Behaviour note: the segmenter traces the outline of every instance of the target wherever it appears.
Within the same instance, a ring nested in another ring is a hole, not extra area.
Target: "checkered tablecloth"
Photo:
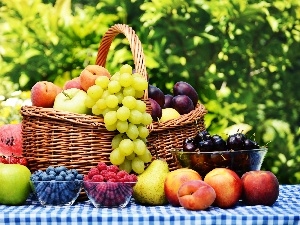
[[[133,199],[127,207],[122,209],[116,208],[94,208],[88,201],[75,203],[73,206],[55,207],[42,207],[38,202],[28,199],[26,205],[18,206],[8,206],[0,205],[0,224],[80,224],[90,224],[95,223],[104,225],[113,223],[126,224],[171,224],[226,224],[231,225],[238,224],[270,224],[274,225],[285,224],[300,224],[300,185],[280,185],[280,196],[272,207],[266,206],[245,206],[241,201],[236,207],[229,209],[221,209],[217,207],[211,207],[207,210],[203,211],[192,211],[186,210],[181,207],[173,207],[169,205],[163,206],[142,206],[135,203]]]

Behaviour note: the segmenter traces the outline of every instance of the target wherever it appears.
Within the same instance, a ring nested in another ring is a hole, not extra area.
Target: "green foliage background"
[[[262,168],[274,172],[281,183],[287,184],[300,183],[299,111],[300,105],[299,77],[300,69],[300,4],[298,0],[274,1],[216,0],[206,1],[202,0],[184,1],[179,0],[125,1],[118,0],[84,1],[59,0],[55,1],[27,0],[1,0],[0,5],[0,93],[3,103],[10,99],[15,90],[21,90],[26,94],[37,81],[46,80],[62,85],[67,80],[77,76],[84,67],[95,62],[99,42],[108,28],[117,23],[125,23],[132,27],[136,32],[143,45],[150,82],[167,93],[171,93],[173,83],[182,80],[188,82],[197,89],[201,101],[209,111],[205,118],[206,126],[210,133],[217,133],[223,136],[241,130],[249,136],[254,135],[258,143],[268,145],[269,149]],[[112,73],[125,63],[133,64],[132,57],[127,40],[119,34],[112,44],[108,57],[107,67]],[[11,110],[11,120],[5,119],[6,124],[15,120],[16,110]],[[8,106],[1,105],[1,110]]]

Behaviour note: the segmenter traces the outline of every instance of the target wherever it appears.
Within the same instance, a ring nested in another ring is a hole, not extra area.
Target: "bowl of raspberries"
[[[183,167],[190,168],[196,171],[203,177],[209,172],[215,168],[228,168],[236,172],[240,177],[246,172],[254,170],[260,170],[263,161],[268,149],[264,146],[260,146],[257,142],[248,137],[244,134],[240,132],[235,133],[231,135],[228,135],[227,139],[224,139],[218,134],[211,135],[208,131],[204,130],[205,131],[200,131],[193,137],[188,138],[184,140],[181,148],[171,150],[173,156],[178,166]]]
[[[83,186],[83,174],[79,174],[76,169],[68,169],[63,166],[58,166],[56,167],[50,166],[45,170],[38,170],[33,173],[30,178],[30,182],[33,192],[42,206],[68,206],[72,205],[78,197]]]
[[[90,201],[94,207],[98,208],[102,208],[106,207],[111,208],[116,207],[123,208],[127,206],[131,199],[133,191],[133,188],[137,181],[137,176],[134,174],[130,174],[124,170],[120,170],[118,166],[114,165],[107,165],[103,162],[99,162],[96,166],[90,169],[87,175],[84,176],[83,186],[86,193]]]

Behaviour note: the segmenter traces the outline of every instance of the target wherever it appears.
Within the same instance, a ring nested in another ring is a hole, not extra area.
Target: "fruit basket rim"
[[[194,152],[188,151],[183,151],[183,150],[178,148],[172,149],[170,151],[171,153],[188,154],[229,154],[227,153],[232,154],[246,153],[257,152],[267,152],[268,150],[268,148],[266,147],[262,147],[262,148],[246,150],[235,150],[217,151],[204,152],[198,151],[192,151]]]

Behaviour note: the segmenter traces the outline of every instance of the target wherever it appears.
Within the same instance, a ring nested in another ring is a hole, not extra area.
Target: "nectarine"
[[[192,210],[204,210],[211,206],[214,201],[215,201],[216,195],[215,190],[209,185],[203,181],[201,180],[191,180],[186,182],[181,185],[178,191],[178,198],[181,206],[187,209]]]
[[[242,182],[239,176],[232,170],[225,168],[216,168],[206,174],[203,181],[213,187],[216,193],[216,198],[214,203],[213,204],[221,208],[229,208],[234,206],[239,200],[242,194]]]
[[[180,168],[178,169],[170,172],[167,176],[165,180],[164,187],[165,194],[168,201],[172,206],[180,206],[180,205],[177,193],[181,185],[186,182],[192,180],[202,180],[202,177],[195,171],[191,169],[185,168]]]
[[[74,78],[70,80],[66,81],[63,87],[64,90],[68,89],[75,88],[83,90],[82,86],[81,88],[80,78],[79,77],[75,77],[77,78]]]
[[[79,77],[80,77],[80,83],[83,90],[87,91],[87,89],[91,86],[95,84],[95,80],[100,76],[106,76],[110,78],[111,76],[107,69],[101,66],[97,65],[88,65],[81,73]]]
[[[49,108],[53,107],[54,102],[56,97],[58,93],[60,93],[62,89],[58,86],[51,82],[47,81],[38,81],[31,89],[31,101],[33,106],[35,106]]]
[[[272,172],[268,171],[250,171],[243,174],[241,179],[242,181],[243,189],[243,193],[242,198],[244,203],[248,205],[265,205],[269,206],[273,205],[276,201],[279,195],[279,183],[277,178]]]

